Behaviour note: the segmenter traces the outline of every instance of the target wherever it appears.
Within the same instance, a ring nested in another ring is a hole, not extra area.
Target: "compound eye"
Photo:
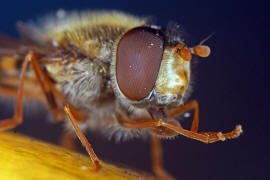
[[[158,74],[162,58],[164,45],[164,41],[163,36],[159,30],[154,29],[147,27],[137,27],[127,32],[120,40],[117,47],[116,56],[116,77],[118,85],[122,93],[129,99],[138,101],[143,99],[149,95],[153,88],[155,84]]]

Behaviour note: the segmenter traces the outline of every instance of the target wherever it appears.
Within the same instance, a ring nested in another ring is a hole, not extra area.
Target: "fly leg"
[[[86,137],[85,137],[83,133],[80,129],[77,123],[77,121],[75,117],[76,116],[75,112],[76,112],[69,104],[65,103],[63,107],[65,112],[67,115],[74,128],[75,132],[77,136],[88,153],[92,161],[95,165],[96,169],[97,170],[101,169],[102,166],[101,166],[99,158],[96,155],[91,145],[88,141]],[[79,114],[78,111],[77,114]]]
[[[14,113],[13,118],[7,119],[0,121],[0,131],[8,130],[14,128],[23,122],[23,102],[24,98],[23,94],[24,84],[24,78],[26,70],[32,58],[33,57],[31,53],[28,53],[26,56],[22,66],[19,78],[18,86],[17,90],[16,99],[16,104]]]
[[[155,129],[156,128],[160,131],[164,131],[163,135],[166,135],[167,131],[170,135],[172,133],[168,131],[168,129],[172,131],[187,137],[193,139],[206,143],[213,143],[219,141],[223,141],[227,139],[233,139],[237,137],[241,134],[242,130],[242,129],[241,125],[236,126],[236,128],[232,131],[227,133],[217,132],[195,132],[188,130],[184,129],[180,126],[178,126],[165,122],[164,121],[160,119],[156,120],[142,121],[135,121],[129,120],[124,117],[120,115],[119,114],[118,119],[122,124],[125,127],[131,129],[136,129],[151,128]]]
[[[60,138],[60,144],[67,149],[74,151],[76,151],[76,146],[75,142],[76,138],[76,134],[75,134],[72,132],[70,132],[66,130],[65,129],[62,133],[62,134]],[[77,122],[85,122],[85,120],[86,120],[82,114],[82,113],[77,110],[73,109],[72,106],[69,106],[69,110],[70,108],[71,113],[76,121]]]
[[[189,138],[194,139],[206,143],[212,143],[218,141],[223,141],[226,139],[232,139],[237,137],[241,134],[242,130],[241,124],[237,126],[234,130],[228,133],[214,132],[198,132],[199,116],[199,107],[197,102],[198,101],[194,100],[180,107],[175,109],[168,113],[168,117],[174,117],[178,115],[182,114],[187,111],[194,109],[194,116],[191,129],[190,131],[184,129],[180,126],[178,126],[165,122],[161,120],[135,121],[129,120],[119,114],[118,119],[123,126],[127,128],[134,129],[140,129],[145,128],[154,129],[158,129],[159,132],[164,131],[162,134],[166,135],[167,132],[170,136],[170,131],[168,129],[172,131],[185,136]],[[163,168],[162,163],[162,152],[160,140],[156,137],[152,137],[152,154],[153,168],[156,174],[164,177],[164,175],[168,177],[168,175]]]
[[[156,175],[162,179],[171,180],[175,179],[164,169],[163,164],[163,156],[161,140],[157,137],[152,135],[151,138],[151,147],[152,165],[153,171],[154,171]]]
[[[51,80],[41,67],[41,66],[38,59],[34,54],[35,53],[31,53],[32,57],[31,61],[33,69],[42,89],[44,94],[45,94],[48,106],[50,110],[53,114],[55,118],[57,121],[61,121],[64,120],[62,111],[61,110],[58,106],[57,101],[55,100],[60,100],[64,101],[64,97],[59,93],[56,91],[53,83]]]
[[[199,120],[199,106],[197,101],[195,100],[191,100],[193,101],[190,101],[184,105],[177,108],[176,108],[168,113],[168,116],[173,117],[175,117],[184,113],[193,109],[194,109],[194,115],[192,123],[191,131],[196,132],[198,132]]]
[[[153,134],[149,137],[151,137],[150,142],[150,150],[152,165],[153,172],[155,173],[158,178],[163,179],[170,180],[174,180],[175,178],[171,175],[167,171],[163,166],[163,153],[161,141],[156,135]],[[125,118],[124,114],[123,117],[121,114],[123,113],[119,112],[119,116],[116,116],[119,121],[120,124],[126,128],[132,130],[141,129],[141,127],[144,128],[142,124],[142,127],[139,122],[139,124],[135,123],[145,119],[150,121],[152,120],[150,116],[146,116],[143,118],[137,119],[137,121],[125,119]]]
[[[41,67],[39,61],[41,57],[37,57],[33,52],[29,52],[27,56],[31,58],[29,61],[30,61],[36,77],[24,77],[23,83],[24,85],[23,91],[24,97],[36,100],[39,100],[43,102],[47,102],[49,109],[52,113],[56,120],[60,121],[63,120],[63,113],[58,106],[56,100],[62,100],[63,102],[63,97],[59,92],[55,90],[54,85],[47,75]],[[17,97],[17,93],[19,90],[19,86],[16,85],[19,83],[19,78],[13,75],[4,75],[0,77],[0,93],[9,97]],[[40,87],[36,85],[39,83]]]
[[[197,101],[196,100],[192,100],[186,104],[175,109],[169,112],[168,111],[168,116],[173,117],[180,115],[187,111],[194,109],[194,115],[192,123],[191,132],[198,132],[199,120],[199,106]],[[238,125],[232,132],[224,134],[220,132],[202,132],[197,134],[202,134],[208,136],[209,136],[208,140],[202,140],[206,138],[202,138],[201,140],[206,143],[210,143],[215,142],[220,140],[224,141],[226,139],[232,139],[237,137],[241,134],[242,130],[242,129],[241,125]]]

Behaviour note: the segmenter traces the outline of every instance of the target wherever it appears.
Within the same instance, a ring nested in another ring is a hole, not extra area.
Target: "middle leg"
[[[64,96],[56,90],[53,83],[48,76],[44,71],[41,66],[39,61],[37,57],[34,53],[32,53],[32,57],[33,57],[31,60],[32,66],[38,81],[39,81],[40,85],[45,96],[47,101],[48,107],[57,121],[61,121],[64,119],[63,116],[62,112],[59,106],[58,105],[57,100],[63,102],[64,100]]]
[[[152,164],[153,170],[157,176],[161,178],[162,179],[171,180],[175,179],[164,169],[163,164],[163,156],[161,140],[157,137],[153,135],[151,137],[151,146]]]
[[[76,111],[67,103],[65,103],[64,106],[64,110],[66,114],[67,114],[70,121],[71,122],[77,136],[88,153],[92,161],[95,165],[96,169],[97,170],[101,169],[102,166],[101,166],[99,158],[96,155],[91,145],[88,141],[86,137],[85,137],[83,133],[80,129],[77,123],[77,121],[75,117],[76,116],[80,113],[79,112],[73,113]]]

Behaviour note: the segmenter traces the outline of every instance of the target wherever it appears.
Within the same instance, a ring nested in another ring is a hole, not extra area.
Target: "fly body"
[[[205,143],[210,143],[238,137],[242,131],[240,124],[232,131],[228,133],[214,132],[198,132],[199,116],[199,107],[197,101],[185,102],[191,91],[191,66],[192,56],[208,57],[210,53],[210,48],[202,43],[192,47],[185,44],[179,32],[179,25],[171,24],[164,28],[151,23],[148,18],[142,18],[116,11],[74,12],[67,13],[60,9],[56,14],[42,19],[37,24],[18,23],[18,30],[24,40],[18,40],[5,36],[0,36],[0,93],[16,98],[17,102],[13,118],[0,121],[0,130],[12,129],[22,122],[23,97],[33,98],[47,103],[56,120],[64,121],[69,129],[74,130],[89,154],[97,169],[103,167],[80,129],[87,129],[98,132],[110,137],[114,136],[117,140],[135,137],[152,137],[153,168],[156,174],[165,179],[173,179],[170,175],[164,171],[161,162],[161,149],[159,138],[169,138],[180,134]],[[175,117],[194,109],[194,115],[191,130],[184,129]],[[27,68],[30,62],[31,67]]]

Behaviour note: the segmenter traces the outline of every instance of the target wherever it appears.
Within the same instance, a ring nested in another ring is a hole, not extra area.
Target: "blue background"
[[[166,169],[179,179],[188,180],[196,179],[209,180],[237,180],[266,179],[270,177],[269,169],[270,165],[269,128],[269,86],[268,74],[269,50],[269,12],[268,4],[260,1],[201,1],[184,0],[172,1],[107,1],[101,0],[97,1],[81,0],[13,1],[1,1],[0,14],[0,32],[11,35],[16,37],[15,23],[20,20],[25,21],[34,19],[48,13],[53,12],[61,8],[69,10],[94,9],[111,9],[122,10],[139,16],[144,15],[155,16],[159,24],[165,26],[168,21],[173,20],[179,22],[183,27],[191,44],[196,44],[212,32],[217,32],[206,44],[212,48],[212,54],[208,59],[200,59],[195,69],[195,84],[192,99],[198,99],[200,106],[200,130],[217,130],[228,131],[238,124],[243,124],[244,133],[241,137],[235,140],[206,145],[202,143],[180,136],[174,140],[163,141],[164,147],[164,161]],[[148,171],[151,170],[149,150],[149,143],[138,140],[116,144],[89,132],[88,137],[98,155],[101,159],[131,166]],[[25,107],[25,122],[15,130],[56,144],[61,133],[62,125],[50,123],[46,119],[47,113],[46,109],[32,110],[37,108],[30,105]],[[0,105],[0,119],[12,116],[12,108],[3,101]]]

